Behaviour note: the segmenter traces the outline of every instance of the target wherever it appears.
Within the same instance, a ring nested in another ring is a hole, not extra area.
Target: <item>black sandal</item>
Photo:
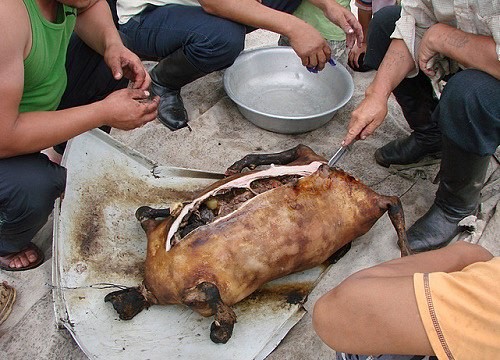
[[[29,245],[19,252],[0,257],[0,269],[6,271],[23,271],[35,268],[39,266],[43,263],[44,259],[44,254],[35,244],[31,243]],[[21,253],[25,252],[31,250],[35,251],[37,255],[37,260],[24,267],[20,267],[18,268],[9,266],[11,259]]]

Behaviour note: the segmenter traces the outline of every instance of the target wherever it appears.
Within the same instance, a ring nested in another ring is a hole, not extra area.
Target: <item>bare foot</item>
[[[52,147],[41,151],[41,153],[46,155],[51,161],[59,165],[61,165],[60,164],[62,160],[62,155],[58,153]]]
[[[31,244],[20,252],[0,257],[0,268],[4,270],[11,271],[19,271],[31,269],[39,265],[43,262],[44,258],[43,254],[40,249],[33,244]]]

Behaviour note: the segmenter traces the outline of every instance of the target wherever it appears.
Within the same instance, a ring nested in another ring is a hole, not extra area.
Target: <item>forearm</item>
[[[363,31],[364,37],[364,42],[367,42],[368,30],[370,21],[371,21],[372,16],[372,12],[364,10],[358,9],[358,19],[361,25]]]
[[[490,36],[471,34],[444,24],[435,24],[429,31],[433,31],[429,39],[432,49],[441,54],[447,57],[455,60],[467,68],[474,68],[485,72],[500,80],[500,63],[496,51],[496,45],[494,39]]]
[[[366,91],[366,95],[376,95],[388,99],[391,93],[396,87],[415,67],[414,61],[410,53],[403,40],[393,39],[378,70],[374,79]]]
[[[9,126],[2,126],[2,134],[0,137],[0,158],[4,158],[36,152],[68,140],[88,130],[104,125],[107,120],[100,101],[92,104],[58,111],[32,112],[19,114],[15,121],[5,122]]]
[[[99,0],[83,12],[78,14],[75,31],[84,42],[101,55],[104,55],[106,48],[112,45],[117,44],[122,45],[122,42],[118,32],[113,22],[111,12],[107,3],[105,0]]]
[[[389,261],[368,269],[361,271],[352,276],[369,278],[372,277],[392,277],[411,276],[415,273],[450,272],[460,271],[469,265],[478,262],[490,261],[494,257],[489,251],[478,245],[471,244],[463,241],[460,241],[441,249],[400,258]]]
[[[299,29],[309,26],[308,24],[294,16],[268,7],[255,0],[200,0],[199,2],[207,13],[234,21],[242,24],[275,32],[288,37],[293,37],[294,31],[302,31]]]

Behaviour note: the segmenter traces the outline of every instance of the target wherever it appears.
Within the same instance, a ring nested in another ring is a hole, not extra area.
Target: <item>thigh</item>
[[[360,354],[411,354],[432,355],[432,350],[421,321],[415,297],[413,282],[413,276],[389,277],[359,278],[348,280],[322,297],[316,304],[313,316],[316,330],[321,329],[318,333],[326,343],[337,351]]]
[[[482,156],[493,154],[500,143],[500,81],[489,75],[479,70],[467,69],[456,74],[447,82],[438,105],[432,116],[439,124],[442,133],[464,150]]]
[[[162,7],[150,6],[124,24],[120,26],[120,30],[124,35],[129,48],[143,58],[160,60],[182,47],[189,61],[197,68],[205,73],[209,73],[229,66],[243,49],[246,30],[244,25],[219,17],[208,14],[199,6],[167,5]]]

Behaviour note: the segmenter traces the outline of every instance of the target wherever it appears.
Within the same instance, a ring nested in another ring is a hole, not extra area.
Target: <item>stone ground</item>
[[[183,95],[190,118],[191,132],[186,128],[172,133],[157,121],[130,132],[112,131],[114,137],[161,164],[217,171],[222,171],[234,161],[249,153],[282,151],[301,143],[311,146],[314,150],[326,157],[331,156],[340,143],[352,111],[362,99],[364,90],[373,77],[373,73],[354,74],[355,92],[350,102],[336,114],[333,120],[321,128],[305,134],[295,135],[274,134],[258,128],[245,120],[223,90],[222,81],[223,72],[216,72],[183,88]],[[86,357],[68,332],[56,328],[52,297],[51,264],[52,221],[48,222],[34,240],[45,251],[46,261],[42,266],[34,270],[17,273],[0,272],[0,281],[6,280],[18,290],[18,297],[10,317],[0,328],[0,353],[2,359],[85,359]],[[432,181],[438,172],[439,164],[432,163],[404,169],[383,168],[374,163],[373,154],[375,149],[390,140],[409,133],[397,103],[391,98],[387,120],[371,138],[357,143],[338,165],[380,193],[401,196],[408,227],[431,206],[436,186]],[[335,353],[322,343],[313,331],[311,323],[311,310],[315,300],[350,274],[360,269],[398,256],[395,233],[388,219],[385,215],[366,235],[354,241],[351,251],[329,270],[316,287],[305,306],[307,313],[288,334],[282,342],[268,358],[269,360],[288,359],[334,359]],[[499,235],[500,227],[500,212],[495,212],[498,203],[500,182],[499,152],[491,163],[488,182],[483,191],[483,209],[480,230],[471,240],[480,243],[496,255],[500,255]],[[249,36],[247,48],[276,44],[276,35],[259,30]]]

